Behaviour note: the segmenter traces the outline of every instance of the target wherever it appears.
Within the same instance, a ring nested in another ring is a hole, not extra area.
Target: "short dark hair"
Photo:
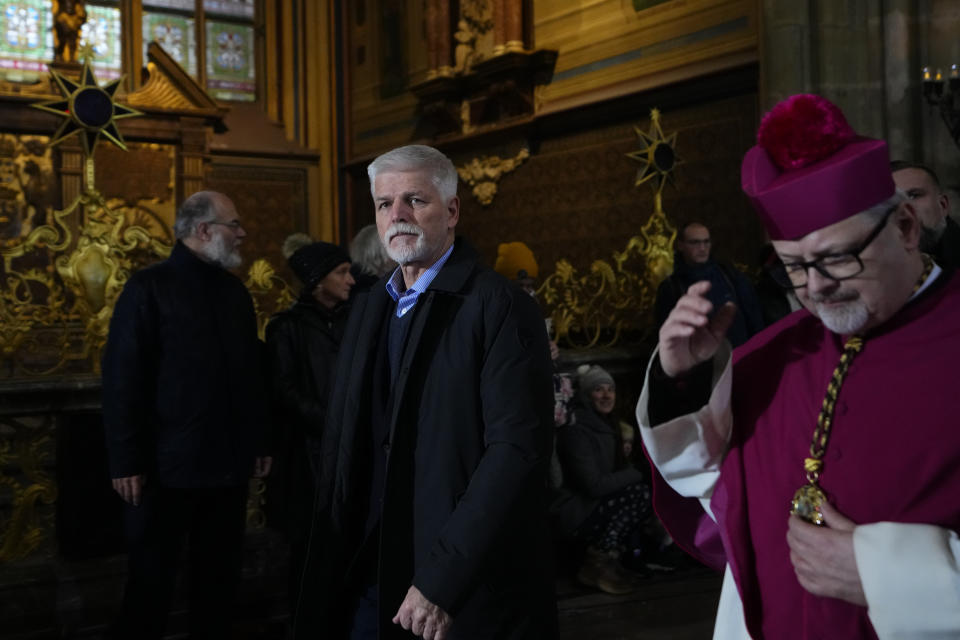
[[[936,173],[931,167],[923,163],[910,161],[898,160],[890,162],[891,173],[906,169],[917,169],[927,173],[939,191],[943,189]]]
[[[690,227],[695,226],[701,226],[708,230],[709,234],[709,227],[703,223],[694,219],[693,221],[689,221],[682,225],[678,231],[678,235],[677,237],[678,241],[686,241],[686,232]]]

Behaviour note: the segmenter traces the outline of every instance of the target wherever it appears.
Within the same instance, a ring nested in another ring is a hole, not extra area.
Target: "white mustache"
[[[829,294],[823,295],[813,295],[808,297],[812,302],[819,303],[827,303],[846,302],[856,300],[858,296],[857,292],[845,291],[840,291]]]
[[[396,235],[403,234],[415,234],[419,237],[423,237],[423,230],[414,224],[402,222],[398,222],[391,225],[388,229],[386,235],[386,242],[389,244]]]

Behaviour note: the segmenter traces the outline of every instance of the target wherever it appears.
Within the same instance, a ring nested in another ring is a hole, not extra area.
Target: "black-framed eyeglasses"
[[[864,271],[864,267],[860,255],[881,232],[884,228],[891,214],[898,209],[895,205],[887,211],[882,219],[858,247],[848,252],[823,256],[812,261],[783,264],[779,263],[766,268],[778,285],[788,289],[795,289],[805,287],[808,283],[808,272],[811,267],[824,277],[836,281],[841,281],[855,277]]]
[[[211,225],[219,225],[228,227],[234,230],[238,230],[241,226],[241,222],[238,220],[234,220],[227,222],[212,220],[214,221],[207,221],[206,224]]]

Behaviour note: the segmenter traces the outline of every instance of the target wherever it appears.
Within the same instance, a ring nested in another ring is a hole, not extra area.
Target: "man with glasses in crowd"
[[[954,372],[960,353],[960,280],[939,267],[919,249],[921,225],[912,203],[893,184],[885,142],[856,136],[837,107],[816,95],[789,97],[763,119],[755,146],[745,155],[741,183],[760,216],[784,265],[773,274],[783,286],[794,290],[805,308],[764,331],[733,356],[723,336],[735,310],[730,304],[715,310],[706,296],[709,283],[691,285],[664,323],[637,410],[644,444],[656,468],[655,506],[679,544],[709,564],[726,569],[715,631],[715,638],[859,638],[956,637],[960,632],[960,542],[956,533],[960,527],[960,433],[957,429]]]
[[[716,261],[711,258],[711,238],[709,229],[700,222],[688,222],[680,228],[677,238],[677,248],[674,258],[674,272],[659,285],[655,305],[655,315],[658,326],[662,326],[673,307],[691,285],[696,282],[708,281],[712,284],[706,296],[717,309],[727,302],[731,302],[739,309],[725,335],[734,347],[741,345],[763,328],[764,322],[759,302],[754,288],[744,275],[731,266]]]
[[[190,637],[215,639],[230,637],[233,597],[240,578],[248,478],[268,475],[271,459],[265,455],[267,424],[261,351],[252,299],[240,279],[227,271],[242,264],[238,248],[246,235],[231,199],[217,192],[199,192],[189,197],[178,210],[174,230],[177,240],[169,259],[131,275],[116,303],[103,360],[103,412],[112,484],[122,499],[129,556],[127,583],[122,611],[112,635],[119,639],[162,638],[174,590],[179,555],[188,540],[190,575]]]

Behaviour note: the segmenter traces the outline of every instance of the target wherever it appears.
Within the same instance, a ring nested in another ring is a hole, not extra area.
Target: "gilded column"
[[[523,32],[523,0],[499,0],[503,5],[503,9],[504,13],[503,17],[504,27],[505,47],[507,51],[524,51]]]
[[[205,163],[209,146],[208,131],[202,119],[183,117],[181,121],[182,133],[180,154],[181,160],[180,182],[182,191],[179,200],[205,188],[206,182]]]
[[[494,37],[492,55],[501,55],[506,49],[506,44],[507,40],[506,33],[506,4],[507,0],[492,0],[493,28]]]
[[[141,74],[137,71],[144,66],[143,53],[143,36],[142,7],[141,3],[130,0],[121,0],[120,11],[123,38],[121,38],[123,68],[127,70],[125,78],[125,87],[128,92],[136,91],[141,85]]]
[[[441,36],[441,32],[439,28],[439,4],[446,0],[428,0],[425,14],[427,45],[428,79],[437,76],[440,65],[439,48],[439,41]]]
[[[452,43],[453,35],[451,30],[450,9],[450,5],[449,0],[439,0],[437,4],[437,28],[435,32],[437,36],[438,75],[443,76],[453,76],[452,61]]]
[[[62,207],[67,207],[81,194],[84,188],[83,180],[84,160],[84,155],[78,139],[75,137],[70,140],[66,140],[60,144],[61,168],[60,167]]]

